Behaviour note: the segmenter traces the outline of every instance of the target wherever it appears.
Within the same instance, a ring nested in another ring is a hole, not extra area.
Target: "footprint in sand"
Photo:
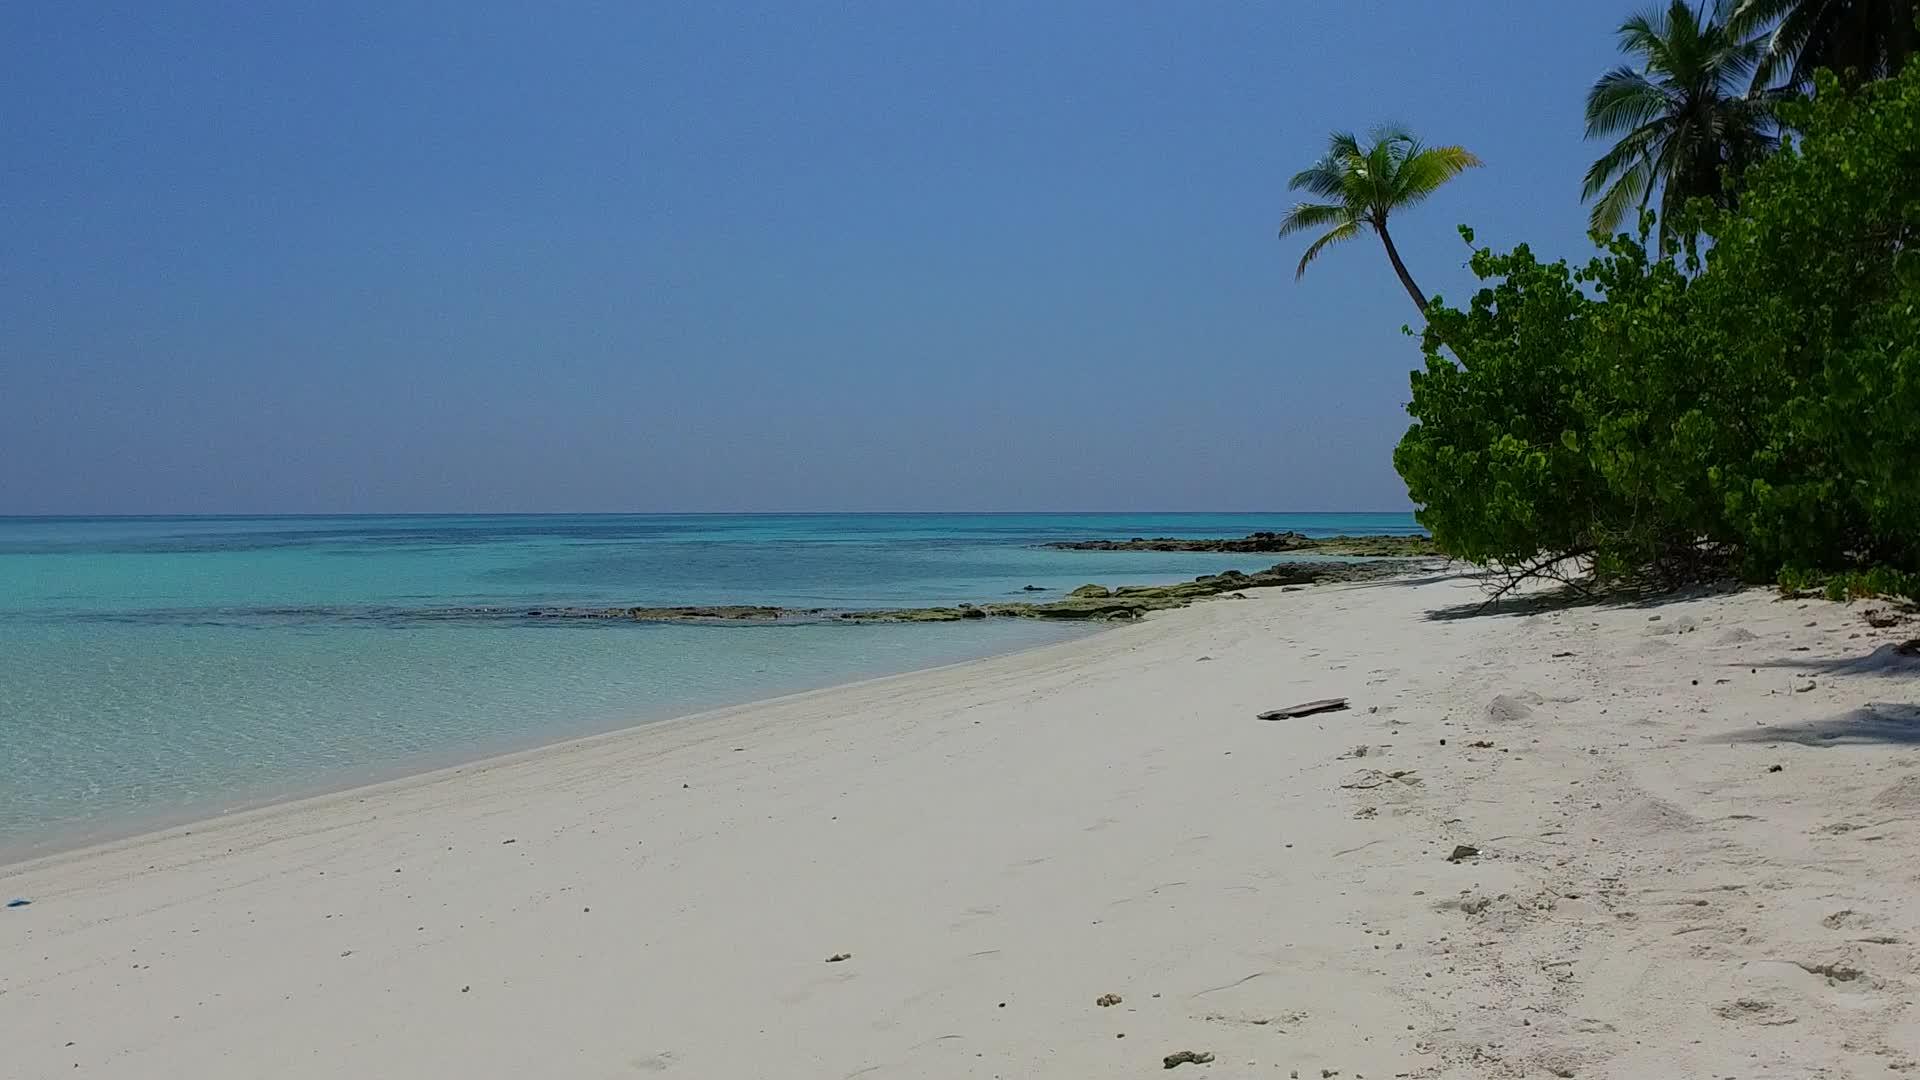
[[[1858,912],[1852,909],[1842,909],[1827,916],[1820,921],[1829,929],[1844,930],[1859,929],[1873,925],[1877,920],[1869,914]]]
[[[1807,974],[1825,979],[1828,986],[1864,990],[1876,989],[1879,985],[1878,980],[1872,978],[1863,970],[1843,960],[1817,962],[1803,961],[1791,961]]]

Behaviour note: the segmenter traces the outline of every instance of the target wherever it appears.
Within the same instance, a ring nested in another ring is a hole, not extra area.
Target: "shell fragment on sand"
[[[1262,720],[1270,721],[1307,716],[1325,712],[1345,710],[1349,708],[1348,699],[1343,697],[1315,700],[1261,713],[1258,718]]]

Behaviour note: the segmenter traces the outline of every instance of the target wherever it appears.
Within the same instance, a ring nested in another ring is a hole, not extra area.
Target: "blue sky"
[[[1415,313],[1373,240],[1332,250],[1296,285],[1300,241],[1275,239],[1289,175],[1318,156],[1328,130],[1399,119],[1436,142],[1464,142],[1488,163],[1397,223],[1396,239],[1425,289],[1462,300],[1472,286],[1456,224],[1472,223],[1482,241],[1583,257],[1581,95],[1615,57],[1611,32],[1630,3],[1349,0],[1278,4],[148,3],[19,2],[0,16],[0,513],[687,510],[1405,509],[1390,460],[1418,347],[1399,330]]]

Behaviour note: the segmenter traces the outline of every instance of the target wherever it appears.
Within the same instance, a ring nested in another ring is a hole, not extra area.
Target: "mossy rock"
[[[1114,594],[1106,587],[1096,584],[1086,584],[1073,590],[1068,594],[1068,598],[1107,598]]]
[[[985,617],[986,612],[978,608],[939,607],[931,608],[877,610],[840,613],[839,618],[843,620],[863,622],[918,623],[958,621],[963,619]]]
[[[625,609],[621,612],[625,617],[639,621],[678,622],[729,621],[762,621],[780,619],[789,613],[784,609],[772,606],[722,605],[718,606],[680,606],[652,607],[638,606]]]

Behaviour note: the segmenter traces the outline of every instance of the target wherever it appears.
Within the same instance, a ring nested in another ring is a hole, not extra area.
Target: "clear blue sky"
[[[1631,3],[1345,0],[1277,4],[921,3],[19,2],[0,8],[0,513],[682,510],[1406,509],[1390,460],[1418,347],[1399,330],[1415,313],[1372,239],[1331,251],[1296,285],[1301,240],[1276,240],[1289,175],[1318,156],[1328,130],[1400,119],[1437,142],[1464,142],[1489,163],[1399,222],[1396,238],[1425,289],[1462,300],[1470,289],[1457,223],[1499,246],[1526,239],[1547,254],[1584,255],[1582,92],[1614,59],[1612,30]]]

